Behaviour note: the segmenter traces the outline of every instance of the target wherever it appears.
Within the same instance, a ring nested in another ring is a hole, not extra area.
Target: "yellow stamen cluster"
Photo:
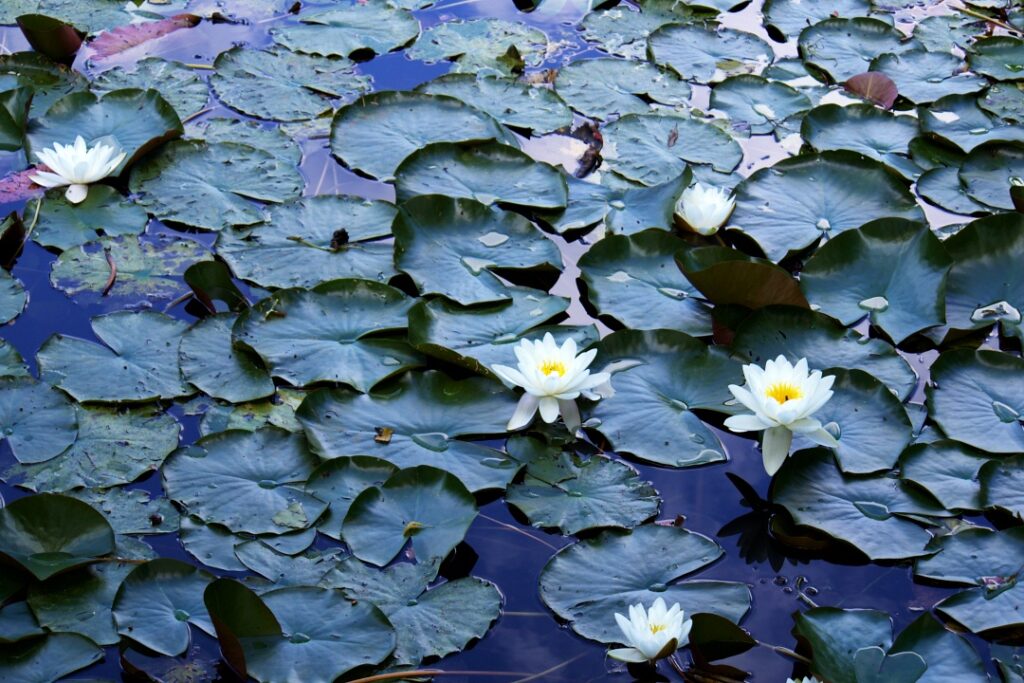
[[[768,387],[766,394],[780,404],[784,404],[788,401],[798,399],[802,397],[802,393],[800,389],[793,384],[786,382],[774,384]]]
[[[666,624],[650,624],[650,630],[652,634],[656,634],[666,629]]]
[[[566,373],[566,369],[564,363],[558,360],[544,360],[539,366],[540,372],[546,376],[556,374],[560,377],[564,376]]]

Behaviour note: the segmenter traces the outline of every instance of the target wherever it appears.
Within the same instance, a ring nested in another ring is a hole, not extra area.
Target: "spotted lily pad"
[[[404,330],[411,301],[400,291],[371,280],[338,280],[321,285],[313,290],[283,290],[263,300],[241,315],[234,327],[234,340],[255,352],[266,364],[272,374],[296,386],[302,386],[319,382],[341,382],[364,391],[388,377],[420,364],[420,360],[404,340],[382,334]]]
[[[274,428],[265,428],[255,432],[231,431],[208,436],[171,455],[161,471],[168,496],[183,505],[192,514],[209,523],[220,524],[235,532],[262,533],[281,533],[307,528],[315,522],[327,507],[327,503],[304,491],[304,485],[317,464],[317,459],[309,452],[303,437]]]
[[[754,75],[738,75],[726,79],[714,86],[710,101],[711,108],[727,113],[732,130],[740,134],[767,134],[787,125],[787,120],[811,108],[811,100],[807,95],[788,85]]]
[[[572,113],[559,95],[549,88],[529,85],[509,78],[451,73],[424,84],[417,89],[431,95],[444,95],[458,99],[475,108],[485,112],[507,126],[528,131],[535,135],[542,135],[569,126],[572,122]]]
[[[82,489],[66,492],[66,494],[87,503],[106,517],[117,535],[150,535],[178,532],[180,518],[179,513],[168,499],[161,497],[152,497],[148,491],[141,489],[131,489],[120,487],[115,487],[104,490],[92,489]]]
[[[991,114],[980,107],[978,98],[968,95],[950,95],[935,101],[929,106],[922,106],[917,109],[921,130],[933,137],[952,143],[964,151],[969,152],[980,145],[993,141],[1024,141],[1024,132],[1020,128]]]
[[[188,381],[209,395],[234,403],[249,401],[268,396],[274,393],[275,389],[269,374],[250,357],[232,346],[232,328],[237,317],[232,314],[219,314],[199,321],[183,335],[179,351],[179,358],[183,374]]]
[[[772,38],[781,42],[788,38],[797,38],[802,30],[821,21],[832,18],[847,18],[871,15],[873,8],[869,0],[818,0],[814,2],[806,2],[802,0],[765,0],[763,11],[767,30]]]
[[[19,462],[32,464],[49,460],[57,456],[76,440],[77,422],[74,409],[64,395],[42,383],[38,383],[29,378],[0,379],[0,440],[4,441]]]
[[[420,28],[418,20],[410,12],[383,4],[371,3],[362,4],[356,3],[300,16],[300,24],[281,26],[270,31],[274,41],[297,52],[319,55],[343,57],[369,53],[383,54],[412,42],[419,34]]]
[[[28,604],[41,625],[54,632],[75,633],[86,637],[97,644],[105,646],[116,645],[120,640],[112,612],[114,598],[123,579],[134,569],[134,565],[126,563],[97,563],[49,579],[32,585],[27,597]]]
[[[99,233],[108,236],[138,235],[145,230],[148,220],[145,209],[124,198],[110,186],[98,184],[91,187],[86,199],[77,205],[69,203],[61,190],[48,193],[41,206],[36,226],[31,235],[33,240],[44,246],[65,250],[96,240]]]
[[[604,643],[618,643],[622,637],[614,618],[616,612],[626,614],[629,606],[639,603],[648,606],[658,597],[670,604],[678,602],[686,614],[712,613],[738,623],[750,607],[750,591],[744,584],[720,581],[681,579],[708,566],[721,556],[723,551],[714,541],[700,534],[677,527],[646,524],[629,532],[607,531],[596,537],[567,546],[551,558],[540,575],[540,595],[545,604],[560,617],[569,621],[572,629],[581,636]]]
[[[92,91],[102,95],[115,90],[130,88],[155,88],[174,109],[181,120],[197,113],[205,107],[209,98],[207,83],[193,70],[179,62],[166,60],[156,57],[147,57],[128,67],[119,66],[101,73],[93,82],[91,86]]]
[[[609,8],[593,11],[586,16],[581,24],[582,33],[587,40],[598,44],[603,51],[633,60],[645,60],[647,56],[647,41],[650,34],[666,24],[683,24],[714,19],[718,12],[690,4],[685,4],[670,0],[646,0],[640,8],[620,3]]]
[[[5,91],[20,87],[29,87],[34,92],[29,115],[36,117],[43,115],[56,101],[71,93],[87,90],[89,83],[79,72],[57,63],[36,52],[16,52],[9,54],[0,55],[0,91]]]
[[[1002,509],[1015,516],[1019,520],[1024,519],[1024,464],[1024,457],[1018,456],[995,459],[991,461],[982,468],[979,477],[981,484],[982,499],[984,507]]]
[[[135,313],[125,311],[98,316],[92,319],[92,331],[104,345],[58,334],[49,338],[40,349],[37,356],[42,378],[60,388],[79,401],[130,402],[190,395],[194,391],[182,379],[177,359],[180,337],[188,325],[162,314],[146,311]]]
[[[884,53],[900,54],[918,46],[915,40],[904,41],[901,33],[889,23],[875,18],[830,18],[819,22],[801,31],[798,45],[801,58],[812,72],[832,82],[841,83],[858,74],[868,71],[872,60]]]
[[[920,170],[909,158],[909,144],[918,134],[917,121],[911,116],[896,116],[869,104],[841,106],[834,104],[826,104],[811,110],[803,118],[801,130],[804,141],[818,151],[849,150],[880,162],[894,169],[909,180],[920,174]]]
[[[0,644],[0,657],[5,663],[4,675],[10,683],[33,683],[56,680],[103,659],[104,653],[92,640],[80,635],[69,633],[55,633],[9,644]]]
[[[556,91],[571,107],[585,116],[605,120],[615,116],[636,113],[646,113],[652,108],[645,98],[670,106],[684,105],[689,101],[690,89],[688,83],[674,73],[645,61],[641,62],[610,58],[574,61],[559,70],[555,83]]]
[[[720,81],[727,77],[745,73],[758,74],[773,61],[774,53],[770,46],[754,34],[743,31],[726,28],[715,28],[699,24],[671,24],[661,28],[651,34],[648,41],[648,49],[654,61],[670,68],[682,78],[700,83],[708,83]]]
[[[913,482],[931,493],[946,509],[979,510],[984,508],[979,473],[990,458],[986,453],[957,442],[948,440],[941,440],[930,443],[913,444],[900,457],[901,478]]]
[[[912,50],[897,54],[885,54],[874,60],[869,70],[882,73],[890,77],[896,85],[900,96],[918,105],[932,102],[947,95],[976,93],[987,87],[987,82],[984,78],[962,71],[962,61],[954,54],[919,50]]]
[[[973,148],[960,166],[960,178],[966,192],[972,199],[994,208],[1012,212],[1015,207],[1010,195],[1011,184],[1024,180],[1024,140],[1013,143],[989,143]]]
[[[517,61],[521,59],[526,65],[537,66],[543,58],[548,44],[547,36],[541,31],[522,23],[493,18],[485,18],[465,21],[451,21],[438,24],[424,31],[406,53],[409,58],[432,63],[444,60],[455,61],[454,70],[463,73],[477,73],[509,75],[517,70]]]
[[[22,311],[27,301],[28,297],[21,282],[6,271],[0,270],[0,324],[4,324],[16,318]]]
[[[977,40],[968,53],[967,61],[973,71],[1000,81],[1017,81],[1024,80],[1024,40],[1008,36],[990,36]]]

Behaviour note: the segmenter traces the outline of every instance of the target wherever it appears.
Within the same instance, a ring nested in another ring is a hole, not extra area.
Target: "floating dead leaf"
[[[381,444],[389,444],[393,435],[394,431],[392,428],[386,427],[376,427],[374,441]]]
[[[852,77],[844,85],[845,89],[849,92],[872,102],[886,109],[891,109],[898,96],[898,90],[896,84],[886,75],[882,73],[869,71]]]
[[[201,21],[201,17],[191,14],[180,14],[165,19],[144,23],[123,25],[101,34],[91,41],[89,45],[94,52],[94,59],[101,60],[119,54],[144,43],[164,36],[181,29],[194,27]]]

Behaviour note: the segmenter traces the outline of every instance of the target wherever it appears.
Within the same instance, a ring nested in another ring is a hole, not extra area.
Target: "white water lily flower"
[[[786,683],[820,683],[816,677],[812,676],[801,678],[800,679],[788,678]]]
[[[753,413],[728,417],[724,425],[734,432],[765,431],[762,447],[764,465],[769,475],[774,475],[787,457],[792,440],[793,433],[797,433],[820,445],[835,448],[839,442],[812,416],[831,398],[834,376],[823,377],[820,371],[809,372],[806,359],[800,359],[794,366],[782,354],[774,360],[769,360],[763,368],[755,364],[744,365],[743,372],[746,382],[744,387],[730,385],[729,389],[737,400]]]
[[[623,644],[628,647],[609,650],[608,656],[618,660],[631,663],[652,662],[674,654],[678,648],[688,643],[688,636],[692,626],[692,619],[685,619],[685,614],[677,602],[669,609],[663,599],[658,597],[647,611],[642,604],[636,604],[629,607],[629,619],[619,613],[615,613],[615,619],[624,637]]]
[[[581,394],[593,400],[601,397],[595,390],[609,382],[610,373],[602,372],[591,374],[588,367],[596,355],[596,350],[591,350],[578,355],[575,341],[569,338],[559,347],[550,333],[546,333],[542,340],[522,340],[514,349],[518,362],[518,369],[500,365],[491,366],[494,373],[507,383],[524,388],[525,392],[507,426],[509,430],[519,429],[529,424],[538,410],[545,422],[552,423],[561,415],[570,431],[574,433],[581,425],[579,410],[575,401]]]
[[[29,177],[33,182],[47,188],[68,186],[65,196],[69,202],[76,204],[85,200],[88,193],[88,184],[98,181],[110,175],[127,156],[119,147],[100,143],[88,148],[83,137],[78,135],[73,145],[54,144],[52,149],[47,148],[35,152],[38,159],[48,167],[51,171],[40,171]]]
[[[676,212],[683,221],[693,230],[701,235],[708,236],[715,234],[730,216],[735,206],[735,198],[731,197],[725,190],[719,188],[707,187],[698,182],[684,191],[676,207]]]

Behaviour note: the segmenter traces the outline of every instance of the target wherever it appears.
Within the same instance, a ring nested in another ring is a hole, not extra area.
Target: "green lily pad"
[[[945,247],[953,259],[953,265],[949,273],[946,296],[946,320],[951,327],[964,330],[979,329],[998,323],[1003,335],[1024,338],[1021,315],[1024,310],[1024,274],[1016,266],[1024,249],[1024,218],[1019,214],[1004,214],[976,220],[945,242]],[[1000,273],[1002,277],[991,277],[994,272]]]
[[[98,184],[90,188],[87,198],[82,203],[74,204],[67,201],[62,190],[48,193],[42,203],[36,225],[31,236],[34,241],[44,246],[65,250],[96,240],[100,232],[107,236],[139,235],[145,230],[148,220],[146,210],[126,199],[110,186]]]
[[[494,287],[493,278],[487,277],[492,271],[510,279],[540,277],[553,282],[562,262],[557,246],[520,215],[465,199],[426,195],[414,197],[400,206],[398,215],[392,227],[395,235],[395,262],[397,269],[410,276],[422,295],[439,294],[465,305],[507,300],[509,295]]]
[[[242,564],[235,554],[234,546],[241,539],[220,525],[207,525],[197,518],[186,516],[181,519],[179,542],[189,554],[205,566],[226,571],[246,571],[246,565]]]
[[[407,312],[412,303],[401,291],[377,282],[364,280],[336,280],[312,290],[283,290],[261,301],[240,316],[234,328],[234,340],[255,352],[264,362],[272,374],[296,386],[303,386],[319,382],[341,382],[364,392],[386,378],[421,364],[420,358],[402,338],[380,336],[380,333],[402,331],[407,323]]]
[[[779,261],[789,253],[813,245],[822,237],[830,238],[843,231],[859,227],[875,219],[889,217],[921,221],[923,214],[904,184],[881,164],[851,152],[843,151],[796,156],[779,162],[772,167],[757,170],[736,189],[736,208],[730,220],[730,227],[735,226],[754,239],[772,261]]]
[[[537,162],[516,148],[494,142],[474,144],[435,143],[425,146],[408,156],[395,171],[397,199],[402,203],[414,196],[429,194],[441,194],[453,198],[472,199],[486,205],[500,202],[514,205],[544,209],[560,209],[567,205],[567,192],[565,180],[557,170],[543,162]]]
[[[429,657],[441,657],[462,650],[474,639],[483,637],[500,614],[502,597],[495,584],[473,577],[458,578],[427,589],[437,570],[437,564],[398,563],[382,570],[374,570],[354,559],[348,559],[329,577],[331,586],[340,588],[353,600],[372,603],[381,609],[395,628],[397,641],[393,658],[396,664],[415,665]]]
[[[886,53],[899,54],[918,47],[915,40],[904,41],[902,34],[890,24],[875,18],[856,17],[852,18],[830,18],[819,22],[801,31],[798,43],[799,54],[809,69],[817,76],[827,77],[828,82],[842,83],[854,76],[870,70],[870,64],[878,56]]]
[[[937,539],[934,547],[939,551],[932,556],[916,561],[915,576],[945,583],[971,587],[944,600],[935,609],[975,633],[999,629],[1020,628],[1024,621],[1021,612],[1024,601],[1024,586],[1021,582],[1022,567],[1019,559],[1024,548],[1024,527],[1015,527],[999,531],[982,528],[971,528]]]
[[[154,651],[167,656],[176,656],[188,650],[190,639],[190,625],[212,635],[215,631],[203,601],[203,590],[214,579],[211,575],[191,565],[173,559],[156,559],[136,567],[122,582],[114,602],[113,610],[119,633]]]
[[[4,669],[5,681],[11,683],[38,683],[42,681],[54,681],[103,659],[105,653],[94,642],[85,637],[69,633],[55,633],[10,644],[0,644],[0,659],[5,662]]]
[[[0,339],[0,378],[29,378],[30,374],[20,354],[15,347],[4,340]]]
[[[450,21],[438,24],[422,32],[418,39],[406,52],[408,58],[433,63],[448,60],[454,62],[453,71],[461,73],[474,73],[510,75],[522,67],[517,64],[520,60],[527,66],[538,66],[543,59],[548,45],[548,39],[544,32],[523,23],[494,18],[483,18],[465,21]]]
[[[0,91],[5,91],[20,87],[29,87],[34,92],[29,115],[36,117],[43,115],[56,101],[73,92],[84,91],[89,87],[89,81],[77,71],[49,59],[40,53],[26,51],[0,55]]]
[[[561,97],[552,90],[541,86],[533,86],[508,78],[455,73],[450,73],[419,86],[417,90],[430,95],[442,95],[452,97],[488,114],[507,126],[528,131],[535,135],[541,135],[568,127],[572,122],[572,113]]]
[[[834,683],[862,683],[855,673],[854,664],[858,654],[866,648],[879,648],[887,651],[892,643],[892,624],[889,616],[881,611],[860,609],[845,610],[829,607],[817,607],[795,615],[794,635],[808,643],[811,649],[813,672]]]
[[[1011,184],[1024,179],[1024,141],[1011,143],[989,143],[974,148],[966,157],[960,168],[960,178],[966,192],[971,198],[991,207],[1011,212],[1015,208],[1010,196]]]
[[[633,61],[611,58],[600,58],[572,62],[559,70],[555,83],[555,89],[565,102],[582,115],[599,120],[606,120],[618,115],[647,113],[652,108],[646,99],[670,106],[680,106],[688,103],[691,91],[689,84],[672,72],[645,61]]]
[[[53,494],[37,494],[14,500],[0,510],[0,548],[3,555],[29,572],[38,580],[44,580],[54,575],[94,561],[115,551],[114,533],[103,515],[85,503],[70,497]]]
[[[328,502],[329,506],[317,525],[318,530],[334,539],[341,540],[343,522],[353,501],[366,489],[383,484],[396,470],[395,466],[379,459],[363,456],[337,458],[324,462],[311,474],[306,485],[306,491],[320,499]]]
[[[184,119],[204,109],[209,99],[209,92],[206,82],[194,71],[180,62],[162,59],[158,57],[147,57],[129,67],[121,66],[105,71],[96,77],[92,83],[91,90],[104,97],[110,91],[132,88],[144,89],[153,88],[157,90],[168,104],[172,106],[180,119]]]
[[[972,199],[965,191],[959,176],[959,171],[957,167],[940,166],[926,171],[919,176],[916,182],[917,193],[927,202],[954,214],[977,216],[992,213],[992,209]]]
[[[873,13],[873,8],[870,0],[818,0],[814,2],[805,2],[801,0],[765,0],[762,10],[769,35],[775,40],[783,42],[788,38],[797,38],[803,29],[830,18],[866,17]]]
[[[987,112],[980,107],[978,98],[968,95],[950,95],[935,101],[929,106],[922,106],[917,109],[921,130],[932,137],[954,144],[966,153],[987,142],[996,141],[1024,141],[1024,130]]]
[[[421,562],[444,558],[462,541],[477,512],[474,497],[457,478],[445,471],[425,465],[397,471],[381,485],[367,488],[352,502],[342,524],[342,533],[345,543],[356,557],[378,566],[386,566],[410,542],[415,557]]]
[[[234,48],[220,54],[214,62],[215,72],[210,79],[210,86],[224,104],[244,114],[274,121],[302,121],[316,118],[332,110],[332,99],[349,99],[370,89],[370,79],[356,72],[355,64],[345,59],[335,59],[301,54],[284,49],[256,50],[247,46]]]
[[[330,683],[355,667],[379,664],[395,649],[396,637],[390,622],[377,607],[367,602],[352,602],[341,591],[312,587],[288,587],[274,590],[259,596],[235,581],[220,578],[206,590],[205,599],[216,626],[219,641],[231,644],[227,659],[235,670],[246,673],[260,683],[283,681],[302,681],[306,683]]]
[[[217,252],[236,276],[264,287],[312,287],[340,277],[354,277],[386,281],[394,271],[391,244],[378,240],[389,236],[396,210],[390,203],[337,196],[309,197],[271,208],[268,223],[245,230],[225,230],[218,235]]]
[[[930,443],[911,445],[900,457],[901,478],[914,483],[931,493],[947,510],[980,510],[984,508],[979,473],[990,458],[988,454],[955,441],[941,440]]]
[[[604,143],[602,155],[609,168],[631,180],[648,185],[658,185],[676,179],[689,164],[710,164],[717,171],[728,173],[737,167],[742,157],[742,151],[738,144],[729,134],[710,124],[694,118],[664,114],[631,115],[621,117],[603,129]]]
[[[64,494],[85,502],[103,514],[117,535],[151,535],[178,532],[180,516],[170,501],[163,497],[151,498],[150,493],[143,489],[131,489],[115,487],[106,490],[90,489],[77,489]]]
[[[967,63],[974,72],[990,77],[998,81],[1024,81],[1024,40],[1008,36],[989,36],[977,40],[971,47],[967,55]]]
[[[995,507],[1009,512],[1019,519],[1024,519],[1024,495],[1022,485],[1024,481],[1024,459],[1020,455],[1006,458],[996,459],[983,467],[980,473],[981,491],[984,507]]]
[[[977,100],[978,105],[987,112],[1005,121],[1019,123],[1024,122],[1024,90],[1020,83],[1006,83],[998,82],[991,85]]]
[[[164,460],[177,446],[180,426],[173,417],[150,406],[122,409],[78,405],[75,409],[77,414],[78,433],[70,447],[59,455],[43,463],[12,466],[3,473],[3,479],[9,484],[39,492],[62,492],[81,487],[104,488],[130,483],[148,472],[157,470]]]
[[[83,294],[101,296],[105,295],[143,300],[173,299],[188,289],[181,279],[185,270],[195,262],[212,260],[212,256],[202,244],[193,240],[163,239],[157,242],[141,241],[132,235],[101,238],[63,252],[52,266],[50,277],[52,285],[72,297]],[[111,275],[116,267],[116,272],[111,283]]]
[[[16,318],[23,310],[27,302],[28,296],[21,282],[6,271],[0,271],[0,324],[4,324]]]
[[[817,107],[806,113],[802,120],[801,133],[807,144],[818,151],[850,150],[875,160],[895,170],[906,178],[912,179],[920,174],[920,168],[909,159],[909,144],[918,134],[918,124],[913,116],[896,116],[869,104],[853,104],[846,106],[828,104]]]
[[[404,468],[426,465],[440,467],[458,477],[470,491],[505,487],[519,467],[500,452],[478,444],[459,440],[458,436],[503,434],[516,405],[515,395],[496,381],[474,378],[456,381],[439,372],[406,374],[367,394],[344,390],[319,390],[309,395],[297,412],[312,448],[324,458],[352,455],[371,455]]]
[[[645,461],[676,467],[688,467],[727,460],[718,438],[692,411],[696,408],[729,414],[733,409],[724,404],[731,399],[728,384],[742,384],[741,367],[719,349],[711,348],[689,335],[671,330],[636,331],[624,330],[604,338],[598,347],[599,353],[593,367],[600,369],[612,364],[622,364],[626,368],[612,374],[615,395],[601,400],[587,411],[586,426],[598,430],[610,443],[611,449],[633,455]],[[638,424],[648,425],[646,429],[635,429]]]
[[[586,40],[597,44],[603,51],[635,61],[644,61],[647,57],[647,43],[649,35],[666,24],[682,24],[713,20],[719,12],[694,5],[680,3],[673,0],[646,0],[640,8],[620,3],[608,8],[590,12],[581,24],[582,35]]]
[[[912,368],[887,343],[877,339],[863,339],[855,332],[846,330],[837,322],[821,313],[791,306],[770,306],[755,311],[737,328],[732,348],[737,355],[755,363],[761,364],[782,354],[792,361],[806,357],[810,368],[823,370],[832,367],[862,370],[880,380],[901,400],[908,398],[916,387],[917,378]]]
[[[110,92],[101,97],[89,92],[78,92],[70,94],[53,104],[43,117],[31,121],[26,133],[26,155],[32,160],[36,151],[54,147],[54,143],[71,144],[80,134],[90,146],[97,142],[116,143],[127,156],[113,173],[118,174],[148,152],[183,133],[183,128],[175,111],[157,91],[129,89]]]
[[[27,602],[42,627],[54,632],[66,632],[79,634],[102,646],[116,645],[120,640],[113,617],[112,608],[117,591],[124,578],[134,569],[134,565],[126,563],[97,563],[33,584],[28,593]]]
[[[642,480],[636,471],[624,463],[596,456],[585,460],[562,452],[529,462],[523,482],[509,487],[506,493],[506,502],[521,511],[536,528],[557,528],[567,536],[586,530],[605,527],[630,529],[658,514],[660,501],[657,492],[650,483]]]
[[[270,427],[253,432],[233,431],[210,435],[172,454],[163,467],[162,474],[167,495],[205,522],[220,524],[235,532],[279,534],[311,527],[327,507],[327,503],[304,491],[304,485],[318,463],[301,436]]]
[[[681,579],[710,565],[722,555],[722,549],[712,540],[700,534],[677,527],[646,524],[629,532],[607,531],[596,537],[567,546],[553,556],[540,574],[540,596],[544,603],[561,618],[569,621],[572,629],[581,636],[604,643],[618,643],[622,636],[613,617],[616,612],[626,614],[629,606],[639,603],[649,607],[659,596],[670,605],[678,602],[686,614],[713,613],[737,623],[750,608],[750,591],[744,584],[719,581]]]
[[[416,39],[420,31],[419,22],[411,12],[382,4],[368,3],[364,4],[354,3],[311,14],[301,14],[298,25],[285,25],[271,30],[270,34],[275,42],[297,52],[309,54],[339,57],[348,57],[357,53],[361,55],[369,53],[383,54],[406,45]]]
[[[932,537],[925,529],[909,519],[924,516],[945,516],[949,514],[928,501],[925,495],[917,492],[897,479],[882,475],[867,478],[844,475],[837,467],[831,451],[823,449],[802,452],[788,458],[773,481],[772,501],[786,508],[796,523],[816,529],[851,545],[872,560],[898,560],[931,554],[927,546]]]
[[[340,109],[334,117],[331,128],[331,152],[349,167],[384,181],[394,181],[396,170],[412,153],[433,143],[496,140],[513,146],[517,144],[494,118],[452,97],[412,92],[381,92],[369,95]]]
[[[136,201],[160,219],[209,230],[219,230],[232,226],[252,225],[264,221],[264,215],[251,200],[273,203],[281,203],[298,197],[302,193],[303,181],[295,168],[263,150],[239,144],[181,141],[168,145],[132,170],[130,190],[138,195]]]
[[[179,359],[185,379],[210,396],[234,403],[239,403],[265,397],[274,394],[275,387],[268,373],[250,357],[232,346],[232,328],[238,316],[231,314],[219,314],[199,321],[183,335],[179,350]]]
[[[789,305],[806,308],[808,304],[796,281],[789,272],[769,261],[746,255],[737,250],[716,246],[707,246],[676,252],[675,260],[678,267],[705,299],[717,305],[734,305],[755,310],[770,305]]]
[[[22,87],[0,92],[0,151],[15,151],[21,148],[23,144],[23,136],[33,92],[30,88]]]
[[[204,118],[186,127],[186,137],[204,140],[209,143],[229,142],[248,145],[268,152],[287,164],[299,165],[302,157],[302,148],[280,127],[266,128],[258,121],[221,117]]]
[[[45,633],[25,601],[21,602],[13,602],[0,609],[0,643],[20,642],[25,639]]]
[[[560,345],[571,336],[581,349],[598,340],[597,331],[591,326],[581,327],[547,324],[552,318],[562,317],[569,305],[569,300],[524,288],[510,288],[505,291],[512,300],[482,306],[466,307],[440,299],[418,302],[409,312],[409,341],[419,351],[466,368],[479,374],[493,376],[490,367],[496,363],[507,364],[514,361],[512,347],[524,338],[540,339],[549,331]]]
[[[292,432],[300,432],[302,428],[295,417],[295,411],[304,399],[306,392],[282,387],[270,399],[231,406],[224,406],[214,403],[200,411],[203,416],[200,425],[200,434],[204,436],[214,433],[234,429],[254,431],[265,426],[270,425]]]
[[[47,340],[36,354],[42,379],[62,389],[79,401],[127,402],[186,396],[194,392],[182,379],[177,359],[181,334],[188,328],[186,324],[162,314],[146,311],[135,313],[124,311],[94,317],[91,324],[93,332],[105,346],[80,339],[57,334]]]
[[[882,219],[867,224],[860,229],[844,232],[823,245],[807,263],[801,273],[800,284],[810,303],[846,325],[851,325],[867,316],[872,324],[884,330],[897,345],[913,333],[945,323],[943,296],[951,260],[942,244],[924,224],[904,220]],[[913,288],[905,285],[913,281]]]
[[[958,13],[946,15],[926,16],[914,27],[913,36],[926,49],[936,52],[953,52],[955,48],[966,50],[980,34],[986,32],[986,24],[975,17]]]
[[[917,679],[917,683],[943,683],[950,680],[966,683],[986,683],[989,679],[985,666],[974,647],[964,638],[944,628],[940,622],[927,612],[916,619],[899,634],[893,644],[890,653],[913,652],[922,657],[928,665],[923,676]]]
[[[931,384],[928,388],[929,415],[950,438],[993,453],[1024,453],[1024,361],[1010,354],[989,350],[954,349],[941,354],[931,367]]]
[[[710,104],[711,108],[724,112],[727,116],[733,131],[739,134],[769,134],[781,126],[788,125],[787,120],[811,108],[812,104],[808,96],[791,86],[754,75],[744,74],[728,78],[715,85],[711,94]]]
[[[716,28],[699,24],[671,24],[662,27],[652,33],[648,40],[648,52],[656,63],[669,67],[682,78],[700,83],[718,82],[728,77],[744,73],[760,74],[773,60],[774,53],[770,45],[752,33],[726,28]]]
[[[46,385],[29,378],[0,379],[0,440],[5,441],[16,459],[21,463],[37,463],[47,461],[57,456],[75,441],[78,430],[74,408],[64,395]]]
[[[322,552],[315,549],[304,550],[290,555],[277,550],[264,541],[256,540],[241,542],[236,536],[234,553],[244,566],[267,580],[266,584],[257,581],[252,583],[262,592],[270,589],[286,586],[304,586],[323,585],[327,582],[325,578],[336,566],[344,551],[339,548],[330,548]],[[305,539],[305,532],[299,537]]]
[[[676,329],[695,336],[705,336],[711,333],[710,307],[700,298],[699,293],[674,264],[673,254],[687,248],[685,242],[672,234],[659,230],[649,230],[630,236],[614,235],[603,238],[580,258],[581,279],[586,285],[585,298],[602,319],[616,321],[621,326],[636,329]]]
[[[984,78],[962,71],[962,61],[955,55],[948,53],[933,52],[921,49],[908,51],[898,54],[884,54],[874,60],[869,70],[886,74],[896,85],[900,96],[917,105],[926,104],[948,95],[958,94],[960,95],[978,93],[989,84]]]

